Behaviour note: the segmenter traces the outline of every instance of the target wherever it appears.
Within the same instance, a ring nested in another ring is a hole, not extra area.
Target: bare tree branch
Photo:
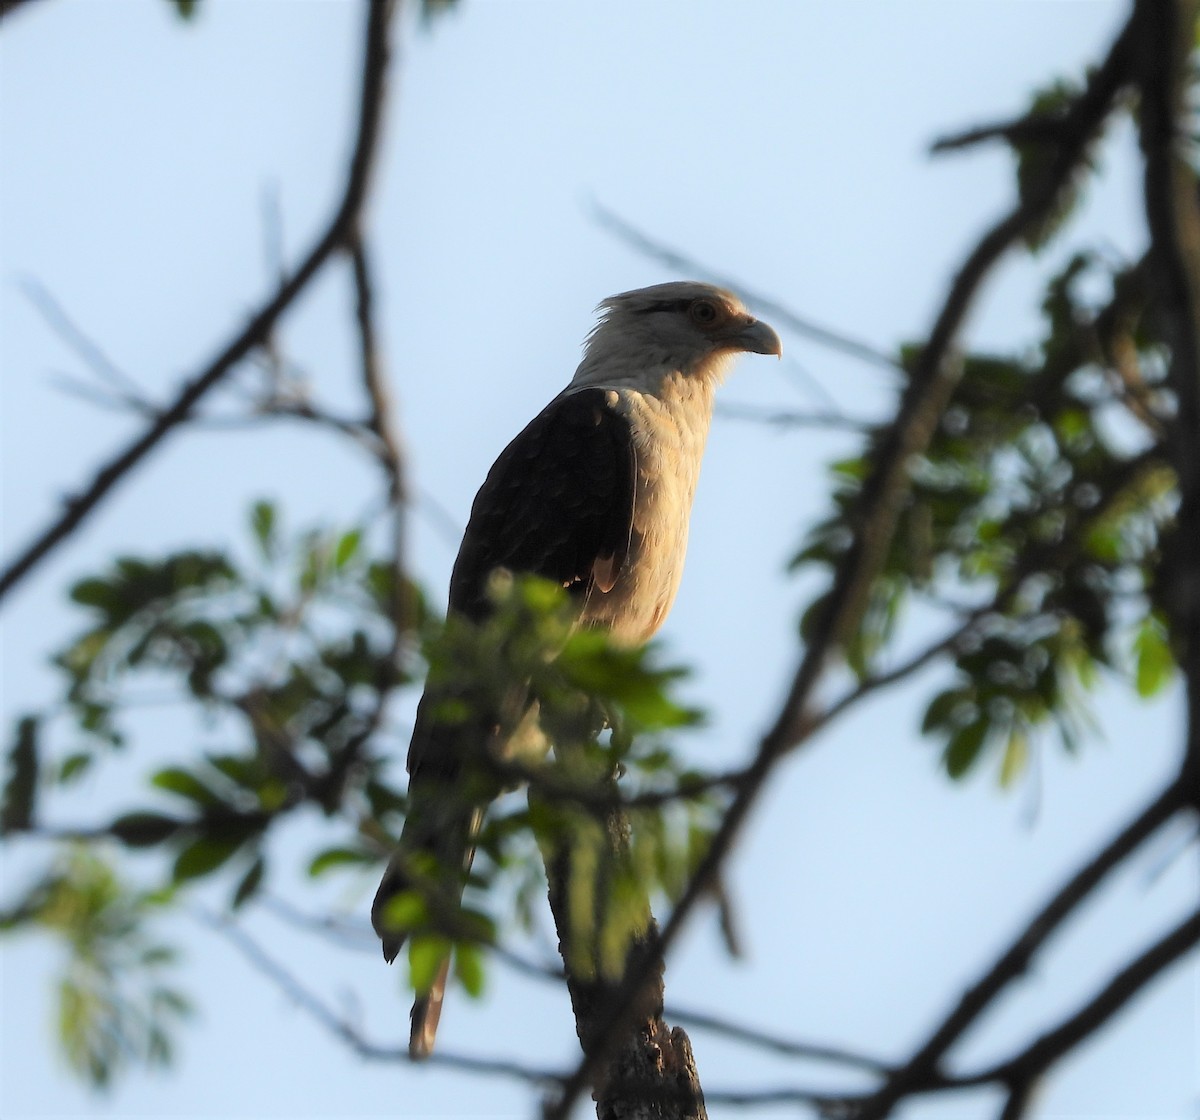
[[[707,1031],[764,1050],[789,1057],[841,1065],[879,1075],[886,1074],[891,1068],[881,1060],[837,1047],[785,1039],[760,1030],[735,1024],[709,1014],[668,1005],[665,1013],[668,1017],[702,1031]]]
[[[1187,136],[1186,79],[1195,32],[1198,8],[1194,0],[1138,0],[1134,12],[1140,28],[1137,68],[1141,91],[1140,140],[1145,162],[1144,190],[1151,243],[1149,258],[1152,283],[1157,289],[1170,351],[1169,379],[1177,400],[1177,410],[1169,428],[1167,442],[1180,488],[1179,528],[1164,560],[1163,587],[1187,687],[1189,735],[1184,769],[1193,803],[1200,807],[1200,631],[1200,216],[1196,176],[1184,155]]]
[[[1125,1007],[1148,984],[1181,959],[1184,954],[1200,942],[1200,910],[1197,910],[1116,973],[1092,999],[1056,1027],[1044,1034],[1013,1058],[980,1075],[981,1079],[1001,1081],[1012,1086],[1031,1085],[1057,1061],[1106,1024],[1112,1016]]]
[[[1171,783],[1145,809],[1069,879],[1027,925],[987,972],[964,993],[957,1005],[903,1067],[895,1070],[876,1094],[865,1103],[855,1120],[881,1120],[902,1097],[946,1083],[939,1066],[948,1050],[1010,984],[1027,970],[1036,952],[1076,908],[1091,895],[1098,885],[1148,838],[1186,804],[1182,783]]]
[[[196,920],[228,940],[252,966],[295,1002],[299,1008],[366,1060],[389,1063],[410,1063],[407,1046],[390,1046],[372,1042],[355,1026],[340,1016],[323,1000],[308,989],[240,926],[224,918],[199,910],[193,910]],[[462,1072],[515,1079],[537,1085],[552,1085],[561,1082],[561,1076],[553,1071],[531,1067],[507,1060],[481,1058],[439,1050],[424,1060],[423,1064],[440,1066]]]
[[[356,239],[378,147],[391,53],[391,28],[397,0],[366,0],[366,41],[357,135],[344,192],[332,220],[292,276],[279,286],[274,295],[204,369],[187,381],[172,403],[162,409],[143,434],[104,465],[83,491],[67,501],[65,510],[0,573],[0,600],[85,521],[118,482],[134,469],[171,431],[189,416],[196,404],[238,364],[267,339],[275,325],[326,262]]]
[[[0,18],[6,17],[12,14],[19,8],[23,8],[29,4],[32,0],[0,0]]]
[[[1065,116],[1040,115],[1024,117],[1011,121],[976,127],[940,138],[930,145],[930,154],[941,154],[960,150],[995,140],[1001,140],[1011,145],[1035,142],[1050,143],[1057,142],[1064,128]]]
[[[867,677],[821,711],[810,717],[808,735],[812,734],[872,693],[900,682],[917,673],[945,653],[954,650],[972,634],[983,619],[997,609],[996,604],[989,604],[985,607],[973,609],[961,624],[891,669]]]

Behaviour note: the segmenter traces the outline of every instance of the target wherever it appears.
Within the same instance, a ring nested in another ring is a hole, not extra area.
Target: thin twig
[[[763,424],[783,429],[792,428],[814,428],[845,430],[861,433],[866,432],[871,426],[868,422],[849,417],[839,412],[822,410],[795,411],[766,409],[731,402],[716,405],[715,415],[726,418]]]
[[[297,930],[315,934],[340,947],[379,955],[379,939],[367,922],[355,922],[329,915],[311,915],[298,909],[285,900],[275,895],[262,894],[256,897],[263,907],[281,921]]]
[[[173,429],[188,417],[201,399],[268,338],[275,325],[326,262],[354,238],[375,162],[386,94],[386,80],[391,52],[390,32],[396,0],[366,0],[366,41],[358,129],[344,192],[332,220],[297,269],[210,364],[185,383],[173,402],[163,408],[142,435],[104,465],[83,491],[67,501],[65,510],[0,573],[0,600],[79,527],[107,496]]]
[[[943,654],[956,648],[972,634],[980,621],[996,609],[992,603],[984,607],[973,610],[962,624],[889,670],[867,677],[817,714],[810,717],[809,735],[832,721],[871,693],[900,682],[918,672]]]
[[[91,370],[98,379],[108,384],[122,401],[126,401],[144,411],[152,411],[152,405],[135,379],[121,369],[104,350],[70,315],[59,300],[38,279],[27,277],[20,282],[20,290],[37,311],[56,336],[66,344]]]
[[[960,150],[986,142],[1000,140],[1012,145],[1035,142],[1048,143],[1057,141],[1063,133],[1067,122],[1066,115],[1036,115],[1005,122],[976,127],[940,138],[930,145],[930,154],[940,154]]]
[[[192,912],[196,920],[228,940],[255,969],[270,980],[302,1010],[364,1059],[405,1065],[411,1061],[407,1046],[390,1046],[372,1042],[356,1027],[337,1014],[333,1009],[274,958],[239,925],[198,908]],[[553,1085],[561,1082],[561,1075],[551,1070],[540,1069],[504,1059],[489,1059],[439,1050],[424,1061],[425,1065],[435,1065],[467,1073],[506,1077],[536,1085]]]
[[[668,1005],[663,1015],[668,1019],[764,1050],[785,1056],[845,1066],[878,1075],[888,1074],[890,1067],[881,1060],[837,1047],[797,1041],[776,1036],[760,1030],[732,1023],[710,1014]]]

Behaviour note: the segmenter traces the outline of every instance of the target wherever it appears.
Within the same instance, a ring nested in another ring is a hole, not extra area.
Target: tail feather
[[[492,742],[497,730],[490,720],[464,725],[441,725],[432,717],[437,697],[427,691],[419,704],[408,760],[410,776],[409,809],[397,849],[386,869],[372,905],[371,921],[381,940],[384,959],[392,964],[404,945],[408,931],[396,928],[388,919],[388,905],[403,892],[416,889],[425,897],[430,929],[454,937],[454,918],[472,862],[486,806],[500,791],[500,785],[463,781],[463,743]],[[411,1015],[410,1055],[415,1058],[429,1057],[434,1044],[450,968],[449,955],[440,966],[430,991],[417,997]],[[452,870],[461,868],[462,875],[452,875]],[[522,693],[517,702],[528,705]]]
[[[449,973],[450,961],[448,956],[442,963],[429,991],[415,1000],[411,1012],[411,1025],[409,1049],[410,1057],[415,1060],[427,1059],[433,1050]]]

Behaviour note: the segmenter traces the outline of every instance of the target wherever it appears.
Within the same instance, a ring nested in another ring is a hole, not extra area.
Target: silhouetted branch
[[[960,625],[889,670],[871,675],[862,680],[838,699],[810,718],[807,733],[812,734],[872,693],[905,680],[936,660],[945,653],[952,651],[972,635],[979,623],[996,609],[993,603],[973,610]]]
[[[390,35],[395,0],[368,0],[366,7],[366,40],[357,135],[344,191],[332,220],[294,273],[208,366],[187,381],[172,403],[162,409],[144,433],[102,467],[83,491],[67,501],[66,509],[16,557],[0,575],[0,601],[5,595],[87,519],[113,488],[153,450],[233,368],[267,340],[276,323],[334,253],[346,248],[358,235],[358,225],[378,147],[391,49]]]
[[[1149,258],[1152,285],[1157,289],[1165,334],[1170,347],[1169,380],[1178,405],[1168,429],[1167,444],[1180,489],[1178,530],[1163,559],[1162,592],[1187,686],[1188,738],[1184,769],[1193,803],[1200,807],[1200,629],[1200,341],[1200,207],[1197,200],[1197,178],[1186,157],[1189,118],[1186,91],[1198,9],[1193,0],[1138,0],[1134,13],[1139,25],[1138,77],[1141,93],[1140,140],[1145,162],[1144,192],[1151,243]]]
[[[33,0],[0,0],[0,19],[10,15],[18,9],[27,6]]]
[[[224,918],[196,909],[193,913],[198,921],[230,942],[251,965],[291,999],[303,1011],[365,1060],[390,1063],[410,1063],[408,1047],[383,1045],[370,1040],[355,1026],[336,1013],[329,1005],[307,988],[240,926]],[[480,1075],[505,1077],[538,1085],[553,1085],[561,1082],[561,1076],[553,1072],[502,1059],[491,1059],[455,1054],[439,1049],[422,1063]]]
[[[1012,145],[1035,142],[1048,143],[1056,142],[1063,133],[1067,120],[1065,114],[1027,116],[1011,121],[976,127],[940,138],[930,145],[930,154],[941,154],[960,150],[986,142],[1000,140]]]
[[[1086,1004],[1012,1058],[977,1076],[978,1081],[996,1081],[1018,1088],[1033,1085],[1060,1059],[1101,1028],[1149,984],[1175,963],[1200,941],[1200,909],[1192,913],[1169,932],[1119,970]]]
[[[895,1070],[877,1093],[865,1103],[855,1120],[882,1120],[902,1097],[945,1083],[939,1065],[950,1048],[1013,980],[1025,973],[1038,949],[1114,869],[1186,804],[1182,785],[1176,781],[1163,790],[1145,809],[1069,879],[1027,925],[987,972],[964,993],[957,1005],[904,1066]],[[981,1080],[996,1079],[985,1074]]]
[[[1018,1082],[1009,1086],[1005,1102],[998,1120],[1023,1120],[1032,1104],[1039,1082],[1031,1079]]]
[[[732,1023],[713,1015],[668,1005],[665,1013],[667,1017],[702,1031],[707,1031],[756,1048],[789,1057],[841,1065],[879,1075],[886,1074],[890,1067],[881,1060],[837,1047],[786,1039],[760,1030]]]

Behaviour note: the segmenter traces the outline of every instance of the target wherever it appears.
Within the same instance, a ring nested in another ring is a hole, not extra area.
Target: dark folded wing
[[[488,612],[487,587],[490,574],[497,568],[540,575],[562,585],[574,594],[585,595],[594,585],[609,591],[626,560],[632,524],[636,470],[634,448],[627,420],[609,406],[607,390],[587,389],[558,396],[503,450],[478,493],[452,575],[449,608],[477,620]]]

